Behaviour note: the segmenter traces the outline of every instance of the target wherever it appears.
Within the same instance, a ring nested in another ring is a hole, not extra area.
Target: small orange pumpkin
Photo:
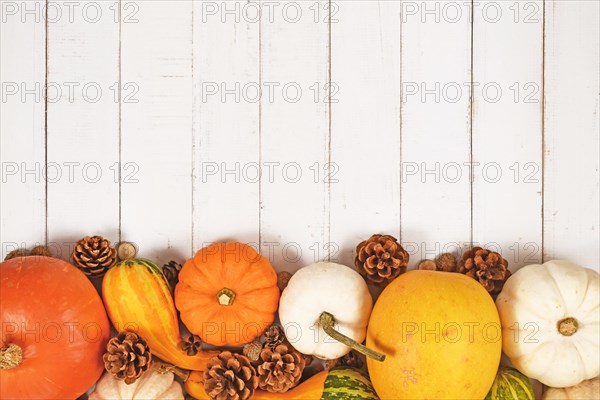
[[[263,333],[273,323],[279,300],[279,290],[277,286],[277,274],[267,259],[259,254],[250,246],[235,242],[213,244],[198,251],[195,256],[185,263],[179,275],[179,282],[175,289],[175,304],[180,313],[181,319],[190,332],[199,336],[207,343],[218,346],[230,345],[235,346],[250,342]]]

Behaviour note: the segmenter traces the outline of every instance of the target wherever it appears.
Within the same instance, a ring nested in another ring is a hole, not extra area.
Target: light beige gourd
[[[516,368],[531,378],[536,379],[550,387],[568,387],[576,385],[587,379],[595,378],[600,372],[600,280],[598,272],[578,265],[569,261],[555,260],[544,263],[525,266],[512,275],[507,281],[496,302],[502,326],[503,350]]]
[[[183,400],[184,396],[181,384],[174,380],[174,373],[160,371],[154,368],[152,368],[143,373],[141,377],[132,384],[128,385],[122,381],[116,380],[110,373],[106,372],[98,382],[94,391],[89,395],[89,400]]]
[[[584,381],[579,384],[572,387],[562,388],[548,388],[544,394],[542,400],[579,400],[600,399],[600,378],[596,377],[596,378]]]

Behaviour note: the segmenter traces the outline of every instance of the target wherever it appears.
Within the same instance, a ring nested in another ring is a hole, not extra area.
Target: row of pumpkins
[[[178,314],[188,330],[214,346],[237,346],[254,341],[275,320],[276,311],[296,350],[321,359],[336,359],[350,352],[350,346],[369,355],[367,365],[370,379],[348,368],[320,372],[286,393],[255,392],[254,399],[318,399],[323,398],[400,399],[489,399],[533,398],[527,378],[514,370],[506,370],[496,379],[502,350],[519,371],[554,388],[579,387],[547,390],[546,398],[589,398],[574,391],[591,390],[587,381],[599,375],[599,273],[562,260],[524,267],[511,276],[495,302],[477,281],[461,274],[420,270],[403,273],[385,288],[374,305],[366,283],[355,270],[338,264],[322,262],[299,269],[280,296],[276,273],[269,262],[247,245],[231,242],[207,246],[184,264],[173,292],[157,265],[145,259],[124,260],[106,272],[102,284],[102,300],[86,275],[62,260],[38,256],[14,258],[0,265],[2,337],[3,354],[0,363],[0,399],[75,399],[97,383],[92,399],[137,398],[183,398],[180,384],[173,380],[173,374],[153,371],[129,386],[115,380],[107,373],[100,379],[104,367],[102,359],[111,330],[109,320],[117,331],[132,328],[145,338],[154,355],[179,368],[191,371],[184,384],[187,393],[198,399],[209,399],[203,387],[202,372],[217,351],[203,351],[190,357],[181,348]]]

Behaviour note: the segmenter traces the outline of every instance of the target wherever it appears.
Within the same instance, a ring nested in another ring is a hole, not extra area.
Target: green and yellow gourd
[[[160,267],[151,261],[144,259],[136,259],[122,261],[107,271],[102,281],[102,295],[107,313],[115,328],[119,331],[130,329],[135,331],[146,340],[154,355],[174,365],[184,369],[202,371],[206,368],[207,361],[219,353],[214,351],[201,351],[195,356],[188,356],[181,348],[181,339],[178,319],[169,285]]]
[[[501,367],[498,372],[491,388],[484,400],[535,400],[534,390],[530,382],[529,378],[524,375],[514,368],[506,367]]]
[[[296,387],[284,393],[274,393],[257,390],[252,398],[254,400],[274,400],[278,399],[299,400],[350,400],[354,399],[367,400],[379,400],[368,378],[357,369],[346,367],[338,367],[327,371],[323,371],[318,373]],[[198,372],[192,372],[185,383],[185,388],[188,393],[196,399],[201,400],[210,399],[204,390],[203,383],[202,374]]]

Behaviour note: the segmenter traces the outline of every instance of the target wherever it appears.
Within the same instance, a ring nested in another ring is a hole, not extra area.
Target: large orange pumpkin
[[[75,399],[89,389],[99,378],[103,370],[102,356],[110,334],[109,322],[99,295],[92,284],[81,271],[64,261],[47,257],[31,256],[12,259],[0,264],[0,314],[2,326],[1,347],[3,348],[0,373],[0,399]]]
[[[377,394],[383,399],[484,399],[493,383],[500,361],[502,341],[499,316],[491,296],[478,282],[462,274],[419,270],[403,274],[385,288],[375,305],[371,315],[367,335],[367,346],[387,355],[384,362],[367,359],[368,369]]]
[[[202,249],[191,259],[185,263],[179,275],[179,281],[175,290],[175,302],[183,322],[190,332],[198,335],[207,343],[218,346],[230,345],[235,346],[250,342],[262,334],[273,321],[278,306],[279,292],[277,285],[277,274],[267,259],[259,254],[250,246],[235,242],[213,244]]]

